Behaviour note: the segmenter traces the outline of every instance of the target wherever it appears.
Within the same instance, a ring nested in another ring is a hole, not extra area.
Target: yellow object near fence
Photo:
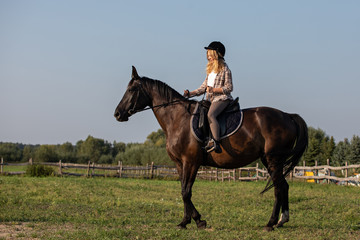
[[[304,176],[314,176],[314,173],[311,171],[306,171],[304,174]],[[311,182],[313,183],[316,181],[313,179],[307,179],[307,182]]]

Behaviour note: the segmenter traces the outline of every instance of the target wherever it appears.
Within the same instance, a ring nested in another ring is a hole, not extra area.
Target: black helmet
[[[216,50],[217,52],[220,56],[220,57],[224,57],[225,55],[225,47],[221,42],[217,41],[214,41],[210,43],[208,47],[205,47],[205,49],[210,50]]]

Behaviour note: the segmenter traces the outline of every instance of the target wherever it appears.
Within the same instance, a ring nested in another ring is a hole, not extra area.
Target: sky
[[[299,1],[279,0],[236,0],[232,1],[192,0],[173,1],[163,0],[142,1],[138,0],[121,1],[69,0],[56,1],[38,0],[0,0],[0,142],[8,142],[30,144],[59,144],[84,140],[90,135],[111,142],[144,142],[149,134],[161,128],[151,110],[135,114],[125,123],[117,122],[113,116],[116,107],[123,95],[131,76],[131,66],[135,65],[140,75],[163,81],[181,93],[186,89],[194,90],[199,87],[205,78],[206,54],[204,47],[213,41],[221,41],[226,47],[225,59],[232,72],[234,89],[232,97],[239,97],[241,108],[261,106],[274,107],[286,112],[300,114],[311,127],[322,129],[329,136],[333,136],[336,142],[360,134],[360,94],[360,1],[308,0]]]

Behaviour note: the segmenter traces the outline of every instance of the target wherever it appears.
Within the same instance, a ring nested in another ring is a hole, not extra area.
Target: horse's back
[[[244,115],[244,121],[256,122],[261,129],[262,127],[263,131],[265,131],[272,132],[276,130],[280,130],[280,128],[283,128],[289,130],[289,128],[294,128],[294,125],[292,121],[292,117],[291,116],[295,114],[290,114],[275,108],[267,107],[262,106],[264,107],[258,107],[243,109]]]
[[[244,113],[249,112],[248,116],[244,114],[244,127],[248,127],[252,128],[252,121],[255,121],[257,129],[264,140],[264,152],[285,150],[291,149],[296,141],[298,132],[297,127],[292,116],[295,114],[290,114],[274,108],[268,107],[255,107],[257,108],[244,109]]]

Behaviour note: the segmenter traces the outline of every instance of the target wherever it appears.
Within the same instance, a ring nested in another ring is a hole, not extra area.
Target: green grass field
[[[206,230],[198,230],[194,222],[185,230],[176,229],[176,225],[181,221],[183,214],[183,205],[180,193],[180,183],[176,181],[134,179],[55,177],[41,178],[0,176],[0,239],[204,239],[209,240],[214,239],[360,239],[360,188],[330,185],[321,185],[299,182],[290,182],[290,222],[270,233],[263,232],[263,228],[270,216],[274,199],[272,191],[263,195],[259,194],[265,186],[265,182],[218,182],[196,181],[193,190],[193,202],[208,224]]]

